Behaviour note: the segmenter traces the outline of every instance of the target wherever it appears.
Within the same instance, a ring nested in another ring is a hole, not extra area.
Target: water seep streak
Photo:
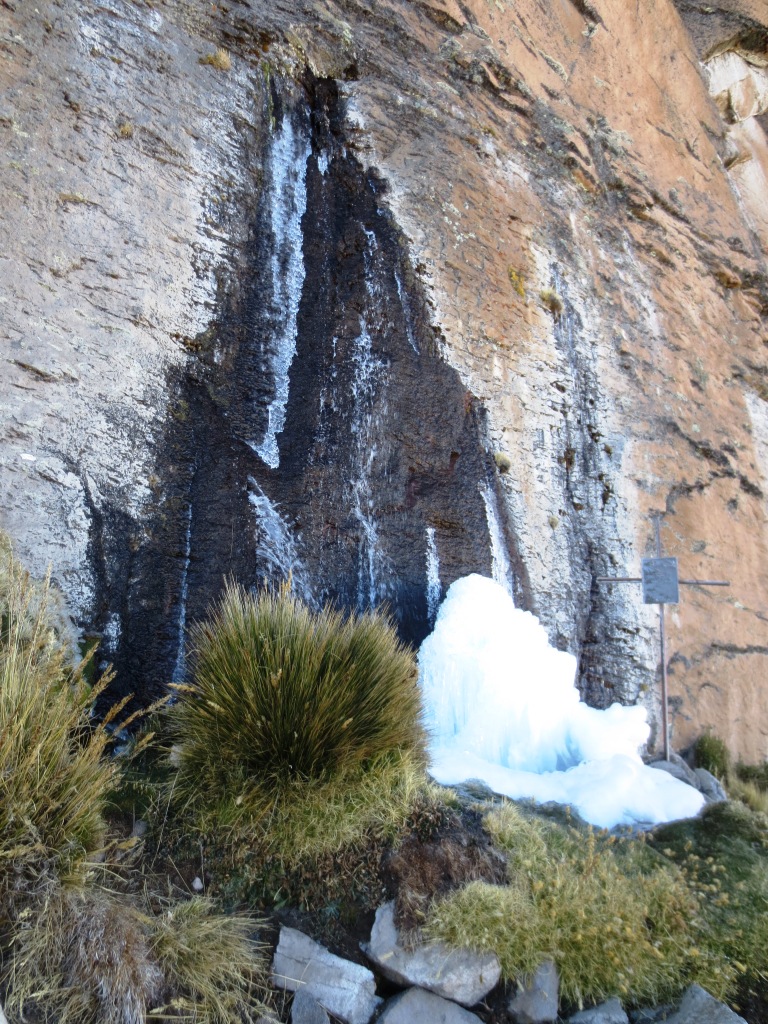
[[[386,379],[387,363],[375,354],[368,320],[362,314],[358,334],[354,342],[352,353],[353,372],[351,388],[352,408],[351,426],[355,456],[356,472],[351,483],[351,512],[361,528],[361,540],[358,553],[357,605],[359,610],[374,607],[387,595],[382,577],[388,563],[382,552],[371,480],[375,462],[380,453],[377,443],[379,435],[379,417],[386,414],[386,406],[379,396]],[[364,228],[367,243],[364,254],[366,298],[366,315],[376,323],[385,322],[385,310],[377,263],[379,248],[375,233]]]
[[[249,502],[253,506],[257,521],[256,538],[256,554],[266,568],[265,575],[274,581],[292,580],[292,592],[311,605],[313,600],[305,569],[299,555],[297,542],[282,515],[253,477],[248,476]]]
[[[189,589],[188,577],[191,558],[192,506],[191,501],[187,509],[184,548],[184,559],[182,572],[177,621],[177,653],[171,677],[171,683],[179,683],[184,680],[186,672],[185,640],[186,614]]]
[[[435,527],[427,527],[426,532],[427,541],[426,558],[426,570],[427,586],[426,590],[427,602],[428,621],[430,628],[434,627],[440,602],[441,594],[440,568],[437,548],[435,538]]]
[[[485,507],[491,550],[492,576],[493,580],[502,585],[510,596],[514,596],[514,577],[507,551],[499,516],[496,494],[487,484],[481,484],[479,488]]]
[[[307,204],[306,172],[311,150],[309,139],[304,131],[296,131],[290,117],[286,114],[269,150],[267,173],[268,189],[266,199],[273,239],[270,264],[272,307],[271,312],[272,330],[270,367],[273,375],[275,395],[268,407],[268,422],[265,434],[260,444],[249,440],[250,445],[270,468],[278,468],[280,459],[277,436],[284,429],[289,389],[289,370],[296,352],[298,311],[305,277],[301,223]]]

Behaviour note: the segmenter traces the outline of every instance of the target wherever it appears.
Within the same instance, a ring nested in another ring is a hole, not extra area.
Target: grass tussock
[[[200,58],[200,63],[214,68],[219,71],[226,72],[230,71],[232,66],[231,58],[227,50],[223,48],[218,48],[214,53],[208,54]]]
[[[52,883],[38,908],[27,911],[17,932],[7,977],[7,1009],[21,1018],[31,1010],[58,1024],[143,1024],[147,1020],[184,1020],[204,1024],[238,1024],[268,1012],[262,1000],[267,990],[266,965],[261,948],[251,937],[260,923],[248,918],[217,913],[209,900],[198,897],[182,902],[166,901],[157,913],[97,884]]]
[[[370,825],[386,829],[402,818],[423,776],[424,743],[416,667],[412,653],[401,645],[387,621],[377,614],[345,618],[334,611],[312,612],[286,590],[252,596],[232,584],[208,622],[197,627],[192,636],[194,683],[180,690],[178,702],[168,713],[177,743],[177,771],[169,786],[176,812],[195,820],[201,829],[255,827],[267,847],[279,857],[317,853],[351,841]]]
[[[768,792],[755,781],[745,780],[736,775],[732,775],[728,781],[728,793],[731,799],[739,801],[755,812],[768,816]]]
[[[16,936],[9,980],[7,1008],[22,1019],[31,1007],[59,1024],[143,1024],[146,1013],[162,995],[163,976],[151,953],[144,916],[129,904],[93,885],[53,883],[39,906],[27,911]]]
[[[262,1000],[267,990],[267,968],[263,946],[253,938],[261,922],[242,915],[228,915],[216,912],[211,900],[196,897],[170,906],[151,920],[151,950],[163,973],[167,992],[173,995],[166,1007],[153,1013],[153,1017],[171,1016],[194,1021],[198,1024],[238,1024],[244,1020],[252,1020],[268,1012]]]
[[[36,585],[16,561],[6,540],[0,540],[0,921],[35,888],[48,879],[77,871],[104,842],[106,800],[117,775],[115,765],[102,757],[109,740],[106,720],[95,726],[90,719],[91,704],[108,680],[103,680],[92,690],[84,680],[83,665],[71,667],[65,645],[59,639],[53,624],[52,597],[49,581]]]
[[[564,311],[564,303],[562,297],[554,288],[548,287],[540,291],[539,296],[542,303],[549,311],[557,321]]]
[[[701,946],[696,923],[700,908],[698,899],[679,870],[667,864],[637,839],[618,840],[592,831],[583,832],[526,816],[511,803],[489,813],[485,822],[496,844],[508,854],[508,883],[502,886],[474,882],[432,907],[428,933],[451,944],[496,951],[507,980],[530,976],[545,959],[553,959],[559,969],[562,998],[576,1004],[599,1001],[615,995],[628,1004],[662,1002],[694,979],[719,996],[726,991],[733,976],[723,955]]]

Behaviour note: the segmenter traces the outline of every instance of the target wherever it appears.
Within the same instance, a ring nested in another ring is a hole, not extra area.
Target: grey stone
[[[556,966],[551,960],[541,964],[528,984],[508,1001],[508,1009],[516,1024],[545,1024],[556,1019],[558,1010],[559,978]]]
[[[410,951],[400,944],[394,917],[394,903],[387,903],[377,910],[369,944],[361,946],[365,953],[386,977],[403,986],[416,986],[466,1006],[473,1006],[497,985],[502,970],[494,953],[480,953],[468,950],[455,950],[439,943],[423,944]]]
[[[273,963],[271,981],[274,986],[295,992],[303,988],[327,1010],[347,1024],[367,1024],[382,1000],[375,995],[375,982],[373,974],[366,968],[338,957],[298,930],[282,926]]]
[[[0,1024],[8,1024],[7,1019],[4,1013],[2,1005],[0,1003]]]
[[[700,781],[695,772],[677,755],[670,754],[670,760],[661,759],[650,762],[649,766],[655,769],[666,771],[675,778],[691,786],[696,789],[700,789]]]
[[[618,998],[615,997],[599,1005],[579,1012],[569,1018],[569,1024],[629,1024],[629,1019]]]
[[[299,988],[295,994],[291,1009],[291,1024],[330,1024],[330,1019],[326,1011],[314,997],[304,988]]]
[[[377,1024],[478,1024],[480,1018],[457,1005],[434,994],[418,988],[412,988],[388,1001],[379,1019]]]
[[[643,1008],[628,1012],[631,1024],[656,1024],[661,1021],[666,1021],[673,1011],[673,1007],[667,1004],[650,1008]]]
[[[699,787],[708,803],[724,802],[728,799],[724,788],[715,776],[704,768],[697,768],[693,770],[699,780]]]
[[[745,1020],[724,1004],[720,1002],[698,985],[694,984],[687,989],[677,1012],[667,1018],[667,1024],[740,1024],[746,1024]]]

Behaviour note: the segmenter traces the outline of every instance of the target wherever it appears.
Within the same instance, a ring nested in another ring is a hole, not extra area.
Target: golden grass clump
[[[54,628],[50,582],[35,585],[13,556],[6,538],[0,540],[0,923],[29,892],[49,878],[77,870],[102,844],[105,830],[104,811],[108,795],[116,779],[116,765],[101,758],[109,739],[106,721],[94,726],[89,716],[94,698],[108,682],[104,680],[91,690],[84,680],[82,666],[73,668]]]
[[[211,902],[199,896],[183,902],[166,901],[160,913],[154,913],[92,881],[89,885],[53,883],[36,911],[27,911],[17,932],[7,978],[8,987],[7,1008],[21,1017],[31,1009],[60,1024],[143,1024],[146,1020],[179,1019],[204,1024],[239,1024],[268,1012],[261,999],[267,992],[266,966],[261,947],[251,937],[260,923],[253,919],[216,913]]]
[[[496,951],[507,980],[530,976],[545,959],[553,959],[559,968],[561,997],[573,1003],[597,1002],[614,995],[627,1004],[654,1003],[678,994],[690,981],[698,981],[716,995],[723,995],[734,975],[725,958],[698,946],[696,924],[700,903],[677,868],[666,865],[638,839],[618,841],[590,830],[586,833],[525,816],[510,803],[488,814],[486,824],[497,845],[508,853],[508,884],[500,887],[476,881],[437,904],[431,912],[428,933],[451,944]]]
[[[227,50],[223,48],[218,48],[214,53],[208,54],[200,58],[200,63],[206,65],[212,66],[217,70],[227,72],[231,70],[231,58]]]
[[[286,590],[254,596],[231,584],[209,620],[192,631],[193,684],[179,689],[179,701],[168,713],[177,742],[178,772],[170,783],[176,808],[196,815],[202,828],[246,822],[261,829],[266,840],[287,851],[305,848],[315,853],[358,835],[363,824],[398,815],[424,762],[424,742],[415,658],[398,640],[391,626],[378,614],[345,617],[334,611],[312,612]]]
[[[540,299],[543,304],[552,314],[557,321],[564,311],[564,303],[562,297],[554,288],[548,287],[541,290],[539,294]]]
[[[7,1007],[21,1018],[32,1007],[61,1024],[142,1024],[147,1012],[161,996],[164,985],[163,975],[151,954],[145,917],[128,903],[93,885],[53,883],[37,908],[26,911],[17,932],[9,974]]]
[[[152,951],[165,977],[166,991],[173,995],[164,1010],[165,1014],[205,1024],[239,1024],[244,1020],[254,1020],[269,1013],[262,1001],[267,991],[267,967],[263,946],[252,938],[261,923],[247,916],[216,913],[211,901],[202,897],[195,897],[172,905],[151,920]]]

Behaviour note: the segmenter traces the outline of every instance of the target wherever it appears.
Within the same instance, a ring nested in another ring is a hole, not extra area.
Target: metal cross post
[[[642,577],[597,577],[597,583],[618,583],[639,582],[643,584],[643,600],[645,604],[657,603],[659,610],[661,660],[661,701],[663,744],[664,759],[669,759],[669,739],[667,689],[667,671],[665,621],[664,609],[666,604],[675,604],[679,602],[679,585],[706,586],[731,586],[729,581],[714,580],[678,579],[678,560],[674,557],[663,557],[660,534],[660,513],[652,516],[655,525],[656,557],[642,559]]]

